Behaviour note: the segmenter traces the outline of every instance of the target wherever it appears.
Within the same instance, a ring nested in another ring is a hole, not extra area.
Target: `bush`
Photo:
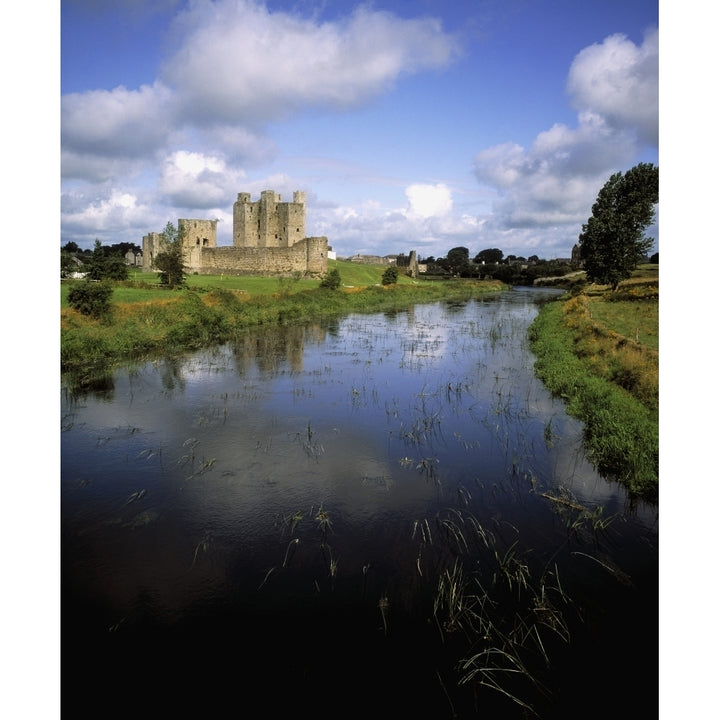
[[[339,288],[341,283],[340,272],[336,269],[332,269],[324,275],[320,283],[320,287],[326,289],[335,290]]]
[[[109,283],[105,282],[96,282],[82,281],[71,288],[68,294],[68,302],[70,306],[82,314],[96,318],[100,318],[108,315],[110,311],[110,301],[113,289]]]
[[[383,286],[384,285],[396,284],[398,277],[398,270],[397,266],[390,266],[384,271],[381,282]]]

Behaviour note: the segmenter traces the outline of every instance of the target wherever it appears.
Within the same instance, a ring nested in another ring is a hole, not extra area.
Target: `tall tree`
[[[126,280],[128,276],[128,268],[123,258],[115,255],[108,255],[105,248],[99,239],[96,239],[91,257],[85,262],[88,267],[87,276],[93,280]]]
[[[154,264],[159,270],[160,282],[172,288],[182,286],[185,280],[184,254],[182,233],[169,220],[162,234],[165,242],[165,249],[156,256]]]
[[[447,252],[447,263],[451,272],[459,274],[467,270],[469,263],[469,250],[465,247],[456,247]]]
[[[491,248],[480,251],[474,258],[474,262],[479,264],[483,263],[489,263],[496,264],[502,261],[503,257],[503,253],[500,249],[494,248]]]
[[[644,234],[647,227],[655,220],[655,208],[659,199],[659,169],[651,163],[640,163],[623,174],[619,172],[612,175],[600,191],[592,210],[592,215],[583,226],[579,238],[580,254],[589,281],[611,285],[614,292],[621,281],[630,277],[638,262],[652,246],[653,240]]]

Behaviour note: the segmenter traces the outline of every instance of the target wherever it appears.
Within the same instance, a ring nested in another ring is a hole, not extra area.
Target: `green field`
[[[186,281],[188,289],[201,290],[217,288],[254,296],[271,296],[277,294],[292,294],[318,288],[320,283],[319,279],[303,278],[299,279],[253,276],[213,275],[188,275]],[[147,272],[131,269],[129,281],[115,286],[113,294],[113,303],[150,302],[168,299],[168,289],[160,285],[158,272]],[[348,288],[367,287],[381,284],[382,277],[385,267],[377,265],[365,265],[346,261],[328,260],[328,270],[337,269],[340,273],[342,285]],[[61,284],[61,307],[67,307],[67,295],[70,283]],[[398,280],[399,285],[414,283],[411,279],[399,273]]]

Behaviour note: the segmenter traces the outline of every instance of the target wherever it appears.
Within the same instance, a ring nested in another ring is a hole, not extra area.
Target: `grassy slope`
[[[588,455],[599,471],[626,484],[634,494],[652,499],[657,497],[659,444],[658,425],[657,274],[644,277],[642,268],[634,278],[619,288],[623,301],[593,285],[581,295],[561,299],[544,307],[531,327],[530,334],[532,347],[537,357],[536,370],[551,392],[566,399],[569,412],[582,420],[586,427],[585,439]]]

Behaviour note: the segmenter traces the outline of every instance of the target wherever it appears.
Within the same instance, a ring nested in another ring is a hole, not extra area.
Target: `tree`
[[[459,274],[467,270],[469,263],[469,250],[464,247],[457,247],[450,250],[447,254],[447,263],[452,273]]]
[[[128,276],[128,269],[124,259],[117,255],[107,254],[100,240],[96,238],[91,257],[84,262],[88,266],[87,277],[93,280],[126,280]]]
[[[337,268],[333,268],[324,275],[320,283],[321,288],[332,290],[337,290],[341,284],[341,277]]]
[[[486,263],[489,264],[496,264],[501,262],[503,258],[503,252],[495,247],[491,249],[486,249],[479,252],[474,258],[474,262],[478,264]]]
[[[154,264],[158,269],[161,283],[171,288],[180,287],[185,283],[185,272],[183,246],[183,233],[176,229],[172,222],[168,222],[162,234],[165,242],[165,249],[156,256]]]
[[[387,285],[396,284],[398,279],[398,267],[394,265],[387,268],[384,272],[381,281],[383,285]]]
[[[580,254],[588,280],[602,284],[609,284],[615,292],[621,281],[630,277],[640,258],[644,257],[654,241],[644,235],[646,228],[654,221],[659,192],[659,169],[650,163],[640,163],[623,174],[619,172],[612,175],[600,191],[587,223],[583,225],[579,236]]]
[[[76,260],[74,255],[61,248],[61,277],[69,277],[77,268]]]

